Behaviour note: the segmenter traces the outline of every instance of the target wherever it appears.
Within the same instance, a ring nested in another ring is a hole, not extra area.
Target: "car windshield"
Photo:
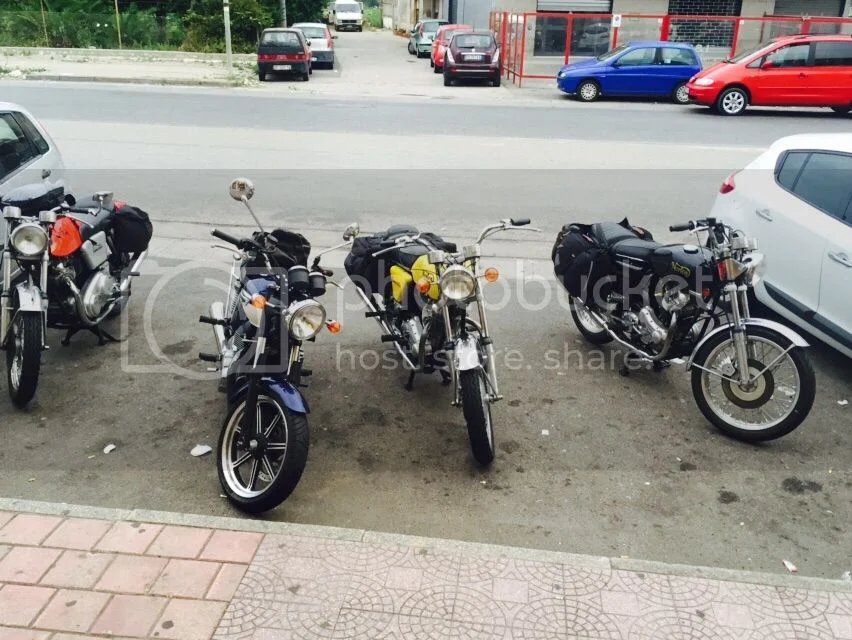
[[[296,33],[292,32],[268,32],[263,35],[261,42],[262,44],[289,45],[300,46],[301,43]]]
[[[306,26],[301,26],[303,27],[298,27],[304,34],[307,38],[316,39],[321,39],[326,37],[326,32],[324,28],[320,27]]]
[[[765,42],[753,47],[742,53],[741,53],[734,57],[725,59],[725,62],[734,63],[740,62],[758,52],[766,48],[770,43]]]
[[[601,55],[595,58],[600,61],[605,61],[611,59],[615,57],[629,48],[629,44],[624,44]]]
[[[335,5],[335,11],[343,13],[356,13],[360,12],[360,6],[356,4],[351,4],[348,3],[344,4],[339,4]]]
[[[491,36],[487,35],[460,34],[454,38],[453,42],[457,48],[488,48],[492,45],[492,40]]]
[[[429,35],[433,35],[437,32],[438,28],[444,24],[439,21],[434,21],[432,22],[425,22],[423,26],[423,30],[424,34]]]

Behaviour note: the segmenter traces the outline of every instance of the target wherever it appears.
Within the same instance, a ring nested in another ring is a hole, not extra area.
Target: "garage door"
[[[846,3],[842,0],[776,0],[775,7],[773,14],[780,16],[800,16],[804,15],[813,16],[832,16],[837,17],[842,15],[843,6]]]
[[[612,0],[537,0],[537,11],[563,11],[568,12],[611,13],[612,7]]]

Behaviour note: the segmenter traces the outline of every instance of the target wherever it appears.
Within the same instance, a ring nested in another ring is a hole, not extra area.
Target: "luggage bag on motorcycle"
[[[375,293],[381,293],[380,284],[379,263],[384,256],[375,259],[371,255],[383,248],[383,240],[381,236],[357,236],[354,240],[349,253],[344,260],[344,268],[352,281],[369,295]]]
[[[115,248],[119,253],[140,253],[147,250],[153,234],[153,226],[147,213],[137,207],[125,205],[113,214],[111,223]]]
[[[579,223],[565,224],[557,237],[552,249],[552,259],[556,276],[571,296],[587,301],[587,296],[595,293],[595,287],[600,280],[611,273],[612,265],[608,249],[597,240],[591,225]]]

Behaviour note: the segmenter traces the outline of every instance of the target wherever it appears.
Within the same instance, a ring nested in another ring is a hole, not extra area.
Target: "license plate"
[[[312,60],[313,61],[317,61],[317,57],[312,57],[311,61]]]
[[[274,65],[272,70],[290,70],[292,69],[292,65]]]
[[[482,61],[484,57],[483,55],[469,55],[465,56],[466,61],[467,60],[474,61]]]

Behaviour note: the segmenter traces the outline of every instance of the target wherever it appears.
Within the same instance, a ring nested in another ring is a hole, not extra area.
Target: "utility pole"
[[[230,19],[230,13],[229,0],[223,0],[224,23],[225,29],[225,35],[226,53],[228,72],[229,76],[233,76],[233,65],[231,40]]]
[[[116,22],[119,49],[123,49],[122,42],[121,29],[119,8],[118,4],[118,0],[115,0],[114,3],[115,6]]]
[[[287,15],[286,0],[280,0],[281,12],[282,18],[282,22],[281,26],[287,28]]]
[[[40,5],[41,3],[41,13],[44,33],[45,41],[45,46],[49,47],[50,45],[47,26],[46,21],[45,9],[44,0],[41,0]]]

